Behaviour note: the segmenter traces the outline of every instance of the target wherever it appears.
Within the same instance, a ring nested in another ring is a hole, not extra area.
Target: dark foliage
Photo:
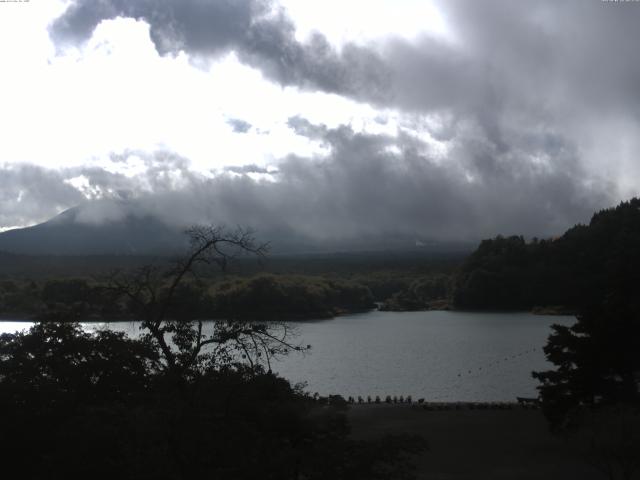
[[[640,468],[640,303],[637,296],[630,297],[622,289],[607,296],[604,302],[585,308],[577,318],[576,324],[570,327],[555,325],[544,350],[549,361],[555,365],[555,370],[532,373],[541,383],[539,388],[543,411],[552,430],[563,433],[569,441],[582,451],[585,461],[611,480],[632,480]]]
[[[376,443],[352,442],[342,408],[316,402],[281,378],[265,371],[272,357],[307,348],[291,343],[288,326],[281,322],[252,322],[229,318],[214,323],[206,330],[201,316],[208,303],[198,273],[211,264],[226,270],[230,261],[242,254],[262,255],[266,247],[255,243],[252,233],[241,228],[231,231],[221,227],[195,227],[189,231],[190,250],[169,267],[143,266],[133,272],[114,273],[106,285],[93,288],[83,281],[69,280],[47,283],[40,294],[46,307],[43,319],[26,333],[0,335],[0,446],[5,471],[18,472],[19,478],[172,479],[212,478],[235,479],[346,479],[411,478],[406,456],[425,447],[420,439],[408,437],[384,439]],[[73,319],[91,303],[94,292],[101,298],[110,298],[141,323],[142,334],[138,341],[110,331],[87,333]],[[330,291],[336,302],[352,302],[349,289]],[[261,286],[248,301],[274,292]],[[355,296],[369,291],[360,287]]]
[[[380,307],[381,310],[396,311],[409,311],[447,308],[451,290],[451,280],[450,276],[442,274],[434,274],[436,275],[424,276],[419,278],[410,283],[408,287],[391,295]]]
[[[611,289],[624,293],[640,283],[640,199],[635,198],[614,208],[595,213],[588,226],[577,225],[557,239],[543,240],[535,239],[528,243],[521,237],[497,237],[491,240],[484,240],[463,265],[457,277],[453,300],[456,307],[474,309],[530,309],[536,306],[563,306],[579,311],[595,299],[602,299]]]
[[[87,465],[100,449],[108,458],[105,463],[112,462],[120,448],[112,435],[120,434],[120,413],[127,410],[127,406],[141,401],[151,382],[150,368],[156,359],[155,353],[143,344],[128,339],[121,334],[107,331],[90,334],[82,331],[79,325],[68,323],[38,323],[26,333],[0,335],[0,421],[2,428],[0,435],[0,449],[4,456],[4,470],[18,472],[21,478],[60,478],[53,473],[59,468],[68,473],[74,462]],[[94,432],[81,438],[78,430],[83,428]],[[113,469],[107,465],[101,465],[110,473]]]
[[[635,299],[617,293],[610,295],[604,303],[584,310],[577,318],[577,322],[571,327],[556,325],[544,349],[548,360],[556,366],[556,370],[533,373],[534,377],[541,381],[540,392],[544,412],[553,428],[579,426],[583,408],[593,409],[616,404],[640,405],[640,303]]]
[[[240,367],[207,370],[176,387],[157,363],[157,354],[145,344],[112,332],[85,333],[75,323],[36,324],[28,333],[6,334],[0,337],[0,450],[3,455],[3,470],[15,472],[21,478],[173,479],[194,478],[254,479],[349,479],[410,478],[411,470],[407,455],[425,448],[421,440],[410,437],[388,438],[375,442],[350,441],[345,416],[337,408],[318,404],[283,380],[258,368]]]
[[[26,312],[35,312],[40,308],[40,303],[38,300],[40,291],[37,285],[33,282],[5,280],[0,283],[0,314],[7,315],[20,315]]]
[[[174,290],[171,303],[167,308],[166,317],[181,321],[197,318],[227,318],[276,319],[320,318],[331,317],[339,313],[368,310],[374,307],[373,296],[367,287],[356,281],[296,275],[277,275],[262,274],[254,276],[229,278],[215,281],[210,279],[194,278],[184,279]],[[99,282],[76,278],[61,278],[39,283],[5,281],[0,284],[0,314],[26,316],[44,319],[74,321],[121,319],[135,318],[136,313],[129,297],[109,287],[109,282]],[[146,266],[138,269],[137,274],[157,277],[168,270]],[[159,288],[163,278],[153,278],[158,283],[153,288]]]
[[[244,279],[239,278],[218,283],[213,290],[213,311],[217,317],[230,318],[270,319],[275,318],[316,318],[329,317],[341,312],[365,310],[374,308],[373,297],[368,288],[357,283],[340,280],[332,280],[319,277],[293,276],[280,276],[264,274]]]

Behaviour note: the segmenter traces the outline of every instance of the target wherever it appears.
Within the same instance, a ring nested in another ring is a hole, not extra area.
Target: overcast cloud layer
[[[556,235],[575,223],[587,221],[593,211],[638,193],[640,140],[640,4],[593,1],[450,1],[438,3],[450,33],[445,38],[427,33],[412,40],[398,36],[334,45],[320,31],[300,41],[294,22],[278,4],[255,0],[102,0],[78,0],[50,25],[49,34],[62,57],[69,47],[83,48],[103,21],[128,16],[149,25],[149,35],[159,55],[169,58],[187,55],[193,68],[205,71],[232,52],[241,63],[259,71],[267,81],[313,94],[334,94],[378,109],[378,132],[348,123],[331,126],[312,120],[314,111],[301,111],[285,123],[291,136],[316,147],[311,153],[279,153],[260,165],[240,162],[226,168],[194,169],[189,159],[169,150],[113,150],[112,163],[141,166],[136,176],[96,166],[48,168],[6,163],[0,173],[3,203],[0,226],[27,225],[87,199],[128,199],[135,214],[153,213],[169,223],[216,221],[247,224],[264,231],[282,231],[319,239],[348,239],[394,233],[424,238],[473,240],[498,234]],[[246,119],[230,116],[223,121],[237,135],[269,135]],[[120,207],[94,207],[88,221],[110,220],[124,214]]]

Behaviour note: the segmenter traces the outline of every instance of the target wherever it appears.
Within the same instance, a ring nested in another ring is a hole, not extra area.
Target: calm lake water
[[[294,383],[306,381],[308,391],[323,394],[340,394],[344,396],[407,395],[432,401],[514,401],[516,396],[536,397],[536,382],[531,376],[531,371],[549,369],[542,350],[553,323],[569,325],[574,322],[574,317],[533,315],[528,313],[485,313],[436,311],[424,312],[372,312],[342,316],[329,320],[297,322],[298,342],[313,345],[309,354],[292,354],[275,364],[273,369]],[[136,335],[138,328],[134,322],[101,324]],[[0,332],[10,332],[29,327],[24,322],[0,322]],[[88,328],[95,328],[96,324],[87,324]]]

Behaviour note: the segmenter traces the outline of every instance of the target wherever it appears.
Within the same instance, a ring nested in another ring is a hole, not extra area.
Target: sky
[[[474,240],[499,235],[556,236],[577,222],[588,222],[592,213],[638,194],[640,169],[640,2],[529,0],[325,0],[319,3],[306,0],[34,0],[0,2],[0,230],[36,224],[79,204],[85,211],[77,220],[96,223],[114,221],[126,215],[152,215],[174,226],[206,222],[234,224],[321,240],[347,240],[398,235],[423,240]]]

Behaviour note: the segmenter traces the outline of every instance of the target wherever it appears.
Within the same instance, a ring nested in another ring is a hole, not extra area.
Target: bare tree
[[[302,351],[308,348],[292,343],[292,329],[284,322],[266,322],[248,321],[232,318],[206,323],[187,307],[176,313],[174,303],[181,289],[198,280],[198,272],[204,267],[214,267],[226,271],[231,261],[242,255],[265,256],[269,245],[257,243],[251,230],[239,227],[232,231],[223,226],[195,226],[186,231],[190,241],[190,247],[187,253],[173,262],[172,266],[166,269],[149,265],[142,267],[131,273],[115,272],[108,281],[109,289],[125,297],[131,313],[140,320],[143,339],[149,342],[161,353],[162,367],[169,373],[183,377],[192,375],[205,368],[222,366],[244,361],[252,367],[264,364],[270,371],[272,358],[292,351]]]

